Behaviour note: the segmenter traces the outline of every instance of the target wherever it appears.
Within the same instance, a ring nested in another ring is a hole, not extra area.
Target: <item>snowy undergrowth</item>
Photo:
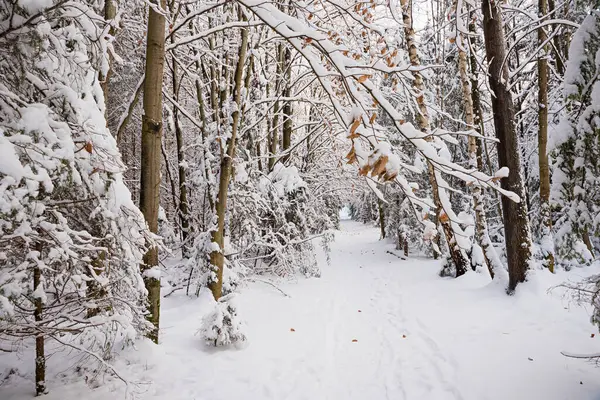
[[[119,380],[107,378],[94,390],[55,375],[65,369],[68,355],[60,353],[52,356],[48,400],[93,399],[119,399],[126,393],[138,399],[333,399],[412,399],[416,400],[555,399],[597,399],[600,392],[597,367],[583,361],[564,357],[559,352],[597,353],[600,347],[597,329],[589,323],[590,311],[571,302],[561,289],[547,290],[567,280],[575,281],[600,271],[598,266],[551,274],[545,271],[532,271],[529,282],[519,286],[515,296],[506,296],[502,285],[490,284],[487,275],[471,273],[457,280],[438,277],[439,262],[417,258],[403,260],[385,252],[394,245],[380,242],[378,229],[346,221],[332,246],[331,266],[326,265],[321,253],[318,258],[323,272],[321,279],[300,279],[296,282],[280,282],[276,285],[289,296],[258,280],[242,286],[237,297],[239,316],[245,321],[249,344],[244,350],[208,348],[196,334],[204,317],[213,310],[214,303],[209,291],[202,291],[199,298],[188,298],[178,291],[163,301],[160,347],[142,340],[115,360],[116,368],[133,383],[127,389]],[[0,398],[4,400],[23,399],[32,395],[32,364],[30,355],[0,355]],[[9,367],[19,371],[6,378]]]

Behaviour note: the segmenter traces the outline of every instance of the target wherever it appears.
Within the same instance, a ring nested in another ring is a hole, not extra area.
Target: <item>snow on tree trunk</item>
[[[501,179],[502,187],[515,193],[519,196],[520,200],[516,201],[507,197],[502,197],[504,227],[509,275],[508,292],[512,294],[518,283],[525,281],[531,258],[531,241],[529,224],[525,200],[525,189],[523,184],[519,145],[514,123],[515,117],[512,96],[508,88],[508,66],[504,63],[506,52],[506,43],[501,8],[495,0],[483,0],[482,7],[484,18],[483,22],[486,54],[489,65],[489,82],[492,92],[492,104],[496,134],[499,140],[498,147],[499,164],[501,168],[507,168],[510,172],[508,176]]]
[[[449,249],[450,255],[455,271],[455,276],[460,276],[467,272],[470,263],[466,254],[465,249],[461,248],[451,221],[449,215],[451,214],[446,209],[450,207],[446,190],[440,186],[441,175],[435,169],[432,163],[428,160],[427,165],[429,179],[432,189],[437,219],[442,227]],[[401,0],[403,22],[406,42],[411,65],[415,67],[419,67],[420,63],[412,20],[412,12],[410,4],[408,0]],[[417,68],[411,72],[414,78],[413,83],[415,91],[415,100],[418,106],[419,112],[417,117],[419,127],[423,132],[430,133],[430,129],[429,116],[424,97],[424,88],[423,77]],[[430,141],[434,141],[433,135],[428,135],[426,140]]]
[[[165,17],[149,6],[149,13],[147,31],[146,60],[143,103],[144,113],[142,120],[141,175],[140,186],[140,208],[152,233],[158,233],[158,217],[160,204],[161,164],[161,146],[163,127],[162,90],[163,84],[163,73],[165,61]],[[146,287],[148,291],[149,320],[155,328],[148,335],[154,342],[158,343],[160,312],[160,277],[158,257],[158,247],[154,246],[146,253],[142,267]],[[166,0],[161,0],[160,6],[164,11],[166,4]]]

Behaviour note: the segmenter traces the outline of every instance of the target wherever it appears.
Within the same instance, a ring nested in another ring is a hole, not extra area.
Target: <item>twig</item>
[[[259,282],[265,283],[269,285],[270,285],[276,289],[286,297],[292,298],[291,297],[290,295],[286,293],[274,284],[268,281],[254,278],[255,279],[249,279],[249,281],[254,282],[258,281]]]
[[[397,257],[403,260],[407,260],[407,258],[405,256],[399,255],[394,252],[390,250],[387,250],[386,253],[388,253]]]

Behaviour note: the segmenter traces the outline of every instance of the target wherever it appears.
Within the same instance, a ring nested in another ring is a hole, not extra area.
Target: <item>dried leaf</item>
[[[375,163],[374,162],[373,167],[371,172],[371,176],[376,176],[380,175],[385,172],[386,165],[388,160],[388,156],[383,156],[379,157]]]
[[[292,332],[295,332],[295,329],[294,328],[290,328],[291,333]]]
[[[93,150],[93,146],[91,142],[86,142],[86,144],[84,146],[85,150],[89,153],[91,154]]]
[[[369,75],[363,75],[358,78],[359,83],[363,83],[371,76]]]
[[[352,339],[353,344],[354,343],[359,341],[356,339]]]
[[[397,177],[397,173],[395,172],[390,174],[388,170],[384,176],[384,181],[389,182],[387,181],[392,181]]]
[[[357,158],[356,157],[355,149],[353,146],[350,151],[346,156],[345,158],[348,160],[348,164],[351,164],[355,162]]]
[[[370,170],[371,168],[372,167],[368,164],[365,165],[359,169],[359,175],[362,176],[366,176]]]
[[[373,123],[375,120],[377,116],[376,112],[375,114],[374,112],[370,118],[369,123],[372,124],[373,124]]]
[[[355,118],[350,128],[350,134],[353,135],[354,135],[360,124],[360,118]]]
[[[446,223],[450,220],[448,215],[444,212],[442,212],[439,217],[440,222],[442,223]]]

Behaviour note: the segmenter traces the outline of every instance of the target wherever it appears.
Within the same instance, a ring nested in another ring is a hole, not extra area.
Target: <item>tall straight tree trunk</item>
[[[385,219],[385,215],[384,204],[382,200],[378,198],[378,212],[379,218],[380,232],[380,236],[381,240],[386,238],[386,233],[385,226],[386,224]]]
[[[506,53],[506,43],[500,6],[496,4],[496,0],[483,0],[482,7],[484,18],[483,24],[487,59],[489,63],[489,81],[492,92],[492,104],[496,134],[499,140],[498,147],[498,155],[500,167],[508,167],[510,171],[509,177],[501,179],[502,188],[512,191],[520,196],[520,202],[513,202],[507,196],[502,197],[504,227],[508,265],[509,277],[508,292],[513,293],[518,283],[525,281],[531,255],[531,239],[525,199],[525,194],[520,161],[520,152],[514,122],[514,108],[512,96],[508,89],[508,67],[504,61]]]
[[[42,329],[38,326],[38,332],[36,336],[35,343],[36,343],[35,348],[36,355],[35,362],[35,374],[36,396],[43,395],[46,391],[46,385],[45,381],[46,369],[45,344],[45,339],[42,333]],[[43,322],[43,303],[41,298],[37,297],[34,300],[34,319],[37,324]],[[37,265],[34,270],[33,279],[33,288],[35,292],[41,284],[41,269]]]
[[[100,85],[103,90],[105,102],[105,115],[108,110],[108,95],[109,83],[111,75],[112,75],[111,66],[113,59],[112,55],[109,51],[108,69],[105,75],[99,76]],[[104,19],[112,23],[116,16],[117,10],[117,0],[105,0],[104,7]],[[114,36],[115,32],[114,25],[109,28],[109,34]]]
[[[475,183],[472,187],[473,204],[475,212],[476,230],[476,239],[482,249],[485,264],[489,271],[491,277],[494,278],[494,268],[498,266],[492,264],[498,257],[491,252],[495,252],[490,239],[484,205],[485,205],[482,188]],[[458,67],[462,87],[463,103],[465,114],[465,118],[468,128],[475,131],[479,131],[475,117],[472,85],[478,85],[477,80],[474,83],[468,72],[468,58],[465,46],[469,43],[462,32],[458,32],[457,42],[458,56]],[[473,169],[479,169],[481,164],[479,147],[475,136],[469,136],[468,141],[468,148],[469,166]],[[457,27],[459,26],[458,22],[458,18],[462,18],[463,10],[457,9],[455,14],[457,19]],[[456,9],[458,2],[455,2]]]
[[[546,44],[542,49],[537,62],[538,72],[538,146],[540,189],[540,210],[542,241],[542,249],[545,253],[546,267],[552,272],[554,272],[554,258],[552,232],[552,223],[549,198],[550,196],[550,178],[548,156],[547,152],[548,130],[548,74],[549,76],[547,56],[548,47]],[[548,14],[547,0],[538,0],[539,15],[542,17]],[[542,45],[547,39],[545,28],[541,27],[538,30],[538,46]]]
[[[286,77],[284,97],[289,98],[285,102],[283,108],[283,120],[282,143],[283,152],[289,149],[291,145],[291,138],[293,130],[292,109],[292,103],[289,99],[291,95],[291,51],[286,45],[284,52],[284,63],[283,67],[286,72]],[[281,161],[284,162],[289,158],[289,154],[282,157]]]
[[[277,45],[276,81],[274,91],[275,100],[273,108],[273,119],[270,134],[270,142],[269,140],[270,147],[269,151],[270,155],[269,160],[269,170],[271,171],[276,162],[276,156],[279,139],[278,135],[279,125],[280,104],[279,99],[281,83],[282,79],[281,75],[283,71],[283,55],[284,47],[281,43]]]
[[[160,203],[161,141],[163,128],[162,117],[162,89],[165,58],[165,17],[150,7],[148,21],[145,74],[143,105],[144,112],[142,124],[141,165],[140,198],[140,208],[152,233],[158,233],[158,215]],[[148,335],[151,340],[158,344],[160,309],[160,280],[155,273],[148,273],[149,270],[158,266],[158,247],[153,247],[144,255],[144,263],[141,268],[144,275],[144,280],[148,293],[148,320],[155,326]],[[166,6],[166,0],[160,0],[160,7],[164,10]]]
[[[470,263],[463,251],[458,245],[451,223],[447,215],[445,215],[439,193],[445,189],[439,187],[438,183],[439,173],[434,168],[432,164],[428,161],[428,170],[429,180],[431,185],[436,209],[437,219],[440,223],[448,245],[452,261],[456,269],[456,276],[460,276],[467,272]],[[412,13],[409,0],[401,0],[403,23],[404,21],[404,31],[410,59],[411,65],[415,67],[420,66],[420,59],[419,59],[411,15]],[[428,112],[424,97],[424,88],[423,77],[417,69],[412,72],[414,78],[413,85],[417,93],[415,99],[419,108],[418,125],[423,132],[430,132],[430,125]]]
[[[248,29],[242,29],[241,34],[241,44],[239,49],[237,66],[235,72],[234,100],[238,107],[232,114],[232,122],[231,135],[228,141],[226,153],[221,156],[221,164],[218,195],[216,204],[217,224],[217,229],[212,232],[212,242],[218,245],[218,250],[213,250],[210,254],[210,262],[216,275],[216,279],[210,282],[209,287],[216,301],[222,296],[223,280],[224,258],[224,238],[226,210],[229,183],[231,175],[233,159],[235,155],[235,151],[238,127],[240,119],[240,110],[242,86],[244,82],[242,78],[247,49],[248,37]]]
[[[568,54],[568,44],[566,47],[564,42],[563,44],[564,35],[558,34],[558,33],[553,36],[553,48],[555,55],[556,64],[556,68],[559,74],[563,77],[565,70],[565,62],[567,58]],[[548,7],[550,12],[556,11],[555,1],[553,0],[548,0]],[[565,15],[561,15],[561,13],[553,13],[552,18],[558,19],[561,18],[565,19],[567,17]],[[565,2],[565,9],[571,3]],[[561,29],[556,24],[553,29]]]
[[[190,232],[189,211],[186,171],[183,134],[179,114],[179,109],[175,106],[173,109],[173,121],[175,128],[175,133],[177,153],[178,169],[179,197],[177,205],[179,218],[181,227],[182,251],[182,256],[187,259],[190,255],[190,244],[188,240]],[[179,70],[175,55],[175,49],[171,54],[172,85],[173,97],[175,101],[179,104],[179,87],[180,83],[179,76]],[[175,33],[171,37],[171,43],[175,43],[177,37]],[[171,15],[175,14],[174,6],[171,2]]]
[[[475,128],[481,136],[485,136],[484,120],[481,102],[481,94],[478,87],[479,82],[478,75],[479,69],[475,52],[475,37],[477,37],[476,13],[473,9],[470,14],[469,31],[470,34],[468,38],[470,49],[470,61],[471,89],[474,112],[474,120]],[[488,148],[487,142],[482,139],[478,148],[477,168],[483,172],[483,153],[485,152],[489,175],[493,174]],[[489,191],[494,199],[498,199],[497,208],[498,217],[502,215],[501,202],[496,191]]]

